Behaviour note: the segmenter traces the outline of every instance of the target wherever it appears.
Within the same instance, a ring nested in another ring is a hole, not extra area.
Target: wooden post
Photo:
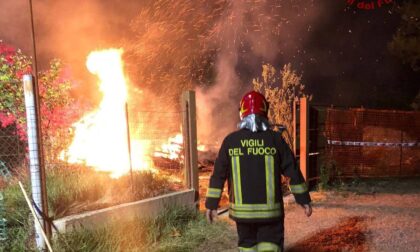
[[[298,127],[297,120],[297,112],[298,100],[297,98],[293,101],[292,122],[293,120],[292,124],[293,130],[292,128],[293,143],[290,144],[293,144],[293,152],[296,157],[297,153],[297,125]]]
[[[195,199],[198,203],[199,188],[198,177],[197,154],[197,135],[196,116],[196,112],[195,91],[185,91],[182,95],[181,101],[181,105],[183,117],[183,127],[184,153],[185,151],[184,160],[184,174],[185,182],[184,182],[187,187],[196,190],[196,195]]]
[[[308,101],[306,97],[302,98],[300,98],[300,168],[303,175],[306,181],[308,179],[309,165],[309,114],[309,110]]]

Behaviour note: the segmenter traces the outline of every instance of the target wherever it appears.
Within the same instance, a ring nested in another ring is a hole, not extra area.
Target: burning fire
[[[87,60],[86,65],[90,72],[98,76],[100,89],[103,94],[102,101],[97,109],[87,114],[79,121],[74,124],[75,134],[73,141],[65,155],[69,163],[81,163],[93,167],[99,171],[109,172],[114,179],[130,172],[130,158],[128,146],[126,113],[127,89],[127,82],[124,75],[123,68],[123,63],[121,59],[122,50],[118,49],[108,49],[110,50],[96,51],[90,53]],[[150,141],[133,138],[131,139],[132,159],[132,166],[133,170],[142,170],[149,169],[150,160],[148,160],[147,152],[150,147]]]
[[[182,157],[183,143],[183,138],[181,132],[170,138],[158,148],[152,148],[151,144],[152,140],[143,139],[138,136],[140,132],[130,135],[131,156],[130,160],[126,112],[127,94],[127,82],[124,75],[123,64],[121,57],[123,51],[120,49],[108,49],[110,50],[94,51],[89,54],[86,65],[89,71],[93,74],[97,75],[99,79],[99,86],[103,96],[98,108],[84,115],[82,119],[73,124],[74,130],[74,139],[67,151],[62,153],[62,159],[70,163],[75,163],[84,164],[97,170],[110,173],[111,177],[117,178],[130,172],[130,167],[134,170],[148,170],[157,171],[152,166],[152,158],[164,158],[174,160],[178,160]],[[198,149],[202,151],[206,148],[199,144]]]
[[[180,158],[183,146],[183,137],[181,133],[179,133],[173,137],[168,138],[168,143],[164,143],[156,152],[155,150],[154,156],[157,157],[162,157],[170,159],[175,160]]]

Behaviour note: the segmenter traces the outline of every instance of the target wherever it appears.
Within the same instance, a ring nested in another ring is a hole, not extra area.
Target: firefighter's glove
[[[301,206],[304,208],[305,215],[308,217],[310,217],[312,214],[312,208],[310,204],[306,204]]]
[[[206,216],[207,220],[210,224],[213,223],[214,219],[215,220],[217,216],[217,210],[213,210],[207,209],[206,212]]]

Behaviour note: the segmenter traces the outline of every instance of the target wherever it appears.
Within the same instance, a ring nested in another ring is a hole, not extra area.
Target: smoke
[[[137,87],[145,91],[142,96],[148,102],[158,100],[162,110],[175,108],[174,103],[164,104],[166,97],[178,97],[182,90],[197,87],[198,131],[200,142],[213,143],[220,140],[230,131],[234,130],[238,119],[238,106],[241,95],[250,90],[252,79],[260,75],[262,63],[271,63],[278,66],[290,62],[299,67],[303,65],[302,57],[306,52],[301,49],[312,33],[315,21],[324,14],[321,1],[295,0],[219,0],[215,1],[199,0],[179,0],[175,1],[161,0],[127,1],[122,4],[115,0],[73,1],[64,1],[40,0],[34,1],[34,13],[38,52],[42,70],[53,57],[61,58],[71,67],[69,71],[77,81],[76,92],[80,98],[90,99],[94,94],[98,94],[95,77],[86,70],[85,61],[89,51],[111,47],[124,47],[125,53],[124,57],[131,81]],[[0,1],[0,35],[7,41],[21,48],[29,55],[31,47],[30,38],[29,14],[27,1]],[[146,91],[153,94],[146,95]]]
[[[209,89],[201,88],[196,89],[197,94],[198,130],[198,137],[201,142],[217,144],[217,140],[222,140],[225,135],[234,128],[234,123],[237,116],[233,112],[233,108],[238,107],[235,99],[238,95],[238,89],[241,85],[240,80],[235,69],[238,63],[238,44],[240,41],[237,33],[243,31],[244,6],[241,1],[232,1],[229,7],[230,8],[216,25],[219,35],[217,33],[220,51],[217,56],[216,63],[216,84]]]
[[[239,120],[238,108],[241,97],[244,93],[252,89],[252,78],[260,76],[262,63],[270,63],[276,65],[280,65],[292,62],[298,66],[303,66],[301,54],[307,53],[301,48],[310,35],[311,28],[316,23],[316,19],[323,13],[321,4],[316,4],[312,1],[289,1],[231,0],[216,26],[217,32],[212,39],[218,43],[219,52],[216,58],[216,79],[214,87],[197,87],[198,119],[198,131],[199,141],[210,143],[222,140],[224,136],[234,129],[236,124]]]
[[[89,52],[96,49],[103,49],[111,47],[119,47],[121,38],[128,30],[127,19],[135,15],[135,9],[131,3],[118,4],[114,1],[110,0],[98,1],[61,1],[42,0],[33,2],[33,9],[36,41],[39,69],[44,70],[48,68],[49,62],[52,58],[58,58],[63,60],[75,81],[75,93],[81,97],[86,96],[86,99],[97,98],[97,93],[96,79],[87,70],[85,64],[86,58]],[[32,55],[32,45],[30,23],[29,0],[18,0],[14,1],[0,1],[0,38],[16,47],[21,48],[25,54]]]
[[[238,93],[238,87],[240,87],[240,80],[235,71],[234,67],[237,63],[237,55],[224,52],[222,52],[216,64],[217,72],[217,81],[215,86],[209,89],[199,88],[196,89],[197,99],[197,108],[198,138],[201,143],[212,144],[217,146],[227,133],[233,130],[238,116],[237,108],[239,107],[237,99]]]
[[[30,52],[31,45],[30,36],[30,19],[28,14],[29,10],[29,4],[25,1],[0,1],[0,39],[7,43],[12,44],[24,50],[25,53]]]

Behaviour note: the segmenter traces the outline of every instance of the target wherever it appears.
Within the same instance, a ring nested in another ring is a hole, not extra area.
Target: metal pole
[[[42,205],[39,206],[43,213],[45,218],[43,218],[44,225],[43,228],[48,238],[50,238],[52,233],[51,226],[47,218],[49,217],[48,208],[47,194],[46,185],[46,179],[44,159],[43,150],[42,137],[42,133],[40,115],[40,104],[39,93],[38,78],[37,55],[36,46],[33,9],[32,0],[29,0],[29,6],[31,25],[31,32],[33,51],[33,64],[32,64],[34,80],[33,82],[34,104],[36,111],[36,115],[35,119],[37,135],[38,158],[39,164],[40,177],[41,195],[41,199]]]
[[[36,105],[35,101],[34,88],[32,77],[33,76],[28,74],[23,76],[23,82],[25,98],[26,117],[27,125],[28,148],[29,156],[29,162],[30,174],[32,190],[32,197],[34,201],[38,208],[44,210],[44,203],[42,191],[42,185],[43,181],[41,173],[41,166],[39,144],[38,139],[40,138],[37,130],[38,126],[37,121]],[[39,213],[38,218],[43,222],[40,227],[36,221],[35,224],[35,229],[36,233],[35,238],[38,249],[42,250],[45,249],[45,244],[41,234],[43,228],[45,231],[46,222],[43,217]]]
[[[293,142],[291,143],[289,143],[293,145],[293,152],[296,157],[297,154],[297,125],[298,127],[297,118],[298,118],[297,115],[298,108],[297,110],[298,103],[298,99],[295,98],[293,102],[292,117],[293,115],[292,124],[292,130]]]
[[[37,72],[38,74],[37,65],[37,55],[36,50],[35,33],[33,17],[33,13],[32,0],[29,0],[30,19],[31,21],[31,30],[32,46],[32,50],[33,56],[32,54],[33,59],[32,70],[33,70],[34,82],[37,88],[38,83],[38,79]]]
[[[26,201],[26,205],[27,203],[30,211],[31,209],[32,216],[33,216],[36,223],[38,223],[38,225],[42,225],[38,218],[34,208],[31,204],[31,200],[30,202],[28,195],[26,193],[25,189],[22,184],[23,183],[19,181],[20,190],[21,190]],[[41,228],[41,233],[43,238],[44,238],[46,245],[47,243],[48,251],[53,252],[52,248],[47,236],[43,230]]]
[[[4,197],[2,191],[0,191],[0,241],[4,242],[7,238],[7,228],[5,216],[4,202],[3,201]]]
[[[401,130],[401,138],[400,153],[400,157],[398,158],[400,158],[399,162],[400,160],[399,174],[397,174],[401,177],[402,176],[401,172],[402,174],[403,158],[403,145],[404,137],[403,139],[404,133],[402,129]]]
[[[131,146],[130,128],[129,123],[128,105],[127,101],[125,104],[126,128],[127,134],[127,141],[129,160],[130,171],[131,181],[131,187],[133,194],[134,192],[134,187],[133,174],[132,163]]]
[[[30,202],[29,198],[21,182],[19,181],[18,183],[20,187],[26,201],[28,206],[29,207],[33,217],[34,217],[35,222],[39,224],[37,225],[42,225],[37,216],[33,207]],[[45,232],[41,229],[41,234],[45,241],[49,251],[52,252],[53,252],[51,245]]]

